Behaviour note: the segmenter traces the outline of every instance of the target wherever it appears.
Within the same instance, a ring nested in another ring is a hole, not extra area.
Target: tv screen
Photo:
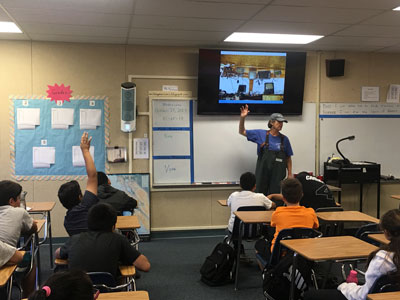
[[[270,114],[276,112],[288,115],[301,115],[302,111],[306,56],[306,52],[276,52],[221,50],[199,49],[198,95],[198,114],[211,115],[226,115],[239,114],[241,105],[248,104],[252,114]]]

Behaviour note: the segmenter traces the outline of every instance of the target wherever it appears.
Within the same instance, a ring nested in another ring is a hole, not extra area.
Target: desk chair
[[[369,294],[391,292],[400,291],[400,283],[387,274],[378,278],[374,283],[369,292]]]
[[[343,231],[343,222],[327,222],[321,221],[320,224],[320,231],[322,232],[323,236],[333,236],[340,235]],[[344,211],[342,207],[320,207],[322,208],[318,208],[314,211],[319,212],[327,212],[340,211]]]
[[[242,240],[253,241],[259,239],[262,235],[262,230],[263,224],[244,224]],[[240,220],[240,219],[236,217],[235,218],[233,229],[231,234],[225,237],[225,241],[229,244],[233,244],[236,252],[238,247],[242,247],[238,243]],[[238,211],[264,211],[267,209],[263,206],[243,206],[238,208]]]
[[[314,229],[310,228],[287,228],[289,229],[284,229],[280,231],[276,239],[269,261],[266,261],[261,255],[257,253],[256,257],[264,267],[264,268],[269,269],[277,265],[279,262],[284,252],[288,249],[280,244],[280,240],[293,239],[316,238],[322,237],[322,233]]]
[[[136,287],[135,280],[132,275],[124,284],[118,285],[111,273],[105,272],[87,272],[88,275],[92,281],[93,285],[94,288],[98,289],[101,293],[113,292],[124,291],[122,290],[128,291],[132,290],[132,286],[134,291],[136,291]]]
[[[380,245],[380,243],[369,238],[368,237],[369,234],[379,233],[383,233],[382,232],[379,227],[379,224],[373,223],[368,223],[370,224],[366,224],[360,227],[355,234],[355,237],[374,245],[379,247]]]

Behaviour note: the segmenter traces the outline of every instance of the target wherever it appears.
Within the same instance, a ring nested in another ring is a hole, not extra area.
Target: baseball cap
[[[271,113],[270,119],[271,121],[275,121],[276,119],[276,121],[285,122],[287,123],[288,121],[284,118],[282,114],[278,113],[273,113],[272,115]]]

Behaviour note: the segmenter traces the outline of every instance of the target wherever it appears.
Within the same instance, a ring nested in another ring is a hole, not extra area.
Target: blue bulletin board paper
[[[11,153],[12,159],[12,167],[14,167],[14,176],[18,179],[38,179],[45,176],[49,179],[66,179],[65,175],[75,177],[87,174],[85,167],[74,167],[72,163],[72,146],[79,146],[81,137],[83,132],[87,131],[92,138],[91,146],[94,146],[94,162],[98,171],[105,171],[105,150],[106,146],[105,121],[105,103],[107,99],[97,99],[92,98],[84,99],[73,99],[69,102],[65,101],[60,106],[55,102],[48,99],[12,98],[13,128],[14,138],[11,142],[11,148],[14,141],[14,153]],[[40,124],[33,129],[17,129],[17,108],[40,108]],[[74,124],[67,129],[52,129],[51,122],[51,108],[74,108]],[[33,168],[33,147],[55,147],[55,163],[50,165],[50,168]],[[80,130],[80,109],[101,109],[101,125],[91,130]],[[47,145],[42,145],[42,140],[46,140]]]

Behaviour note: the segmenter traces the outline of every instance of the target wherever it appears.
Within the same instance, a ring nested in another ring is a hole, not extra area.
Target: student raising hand
[[[81,140],[80,147],[83,153],[84,149],[85,150],[89,151],[90,147],[90,142],[91,144],[92,137],[90,137],[88,136],[88,132],[84,132],[82,135]]]

